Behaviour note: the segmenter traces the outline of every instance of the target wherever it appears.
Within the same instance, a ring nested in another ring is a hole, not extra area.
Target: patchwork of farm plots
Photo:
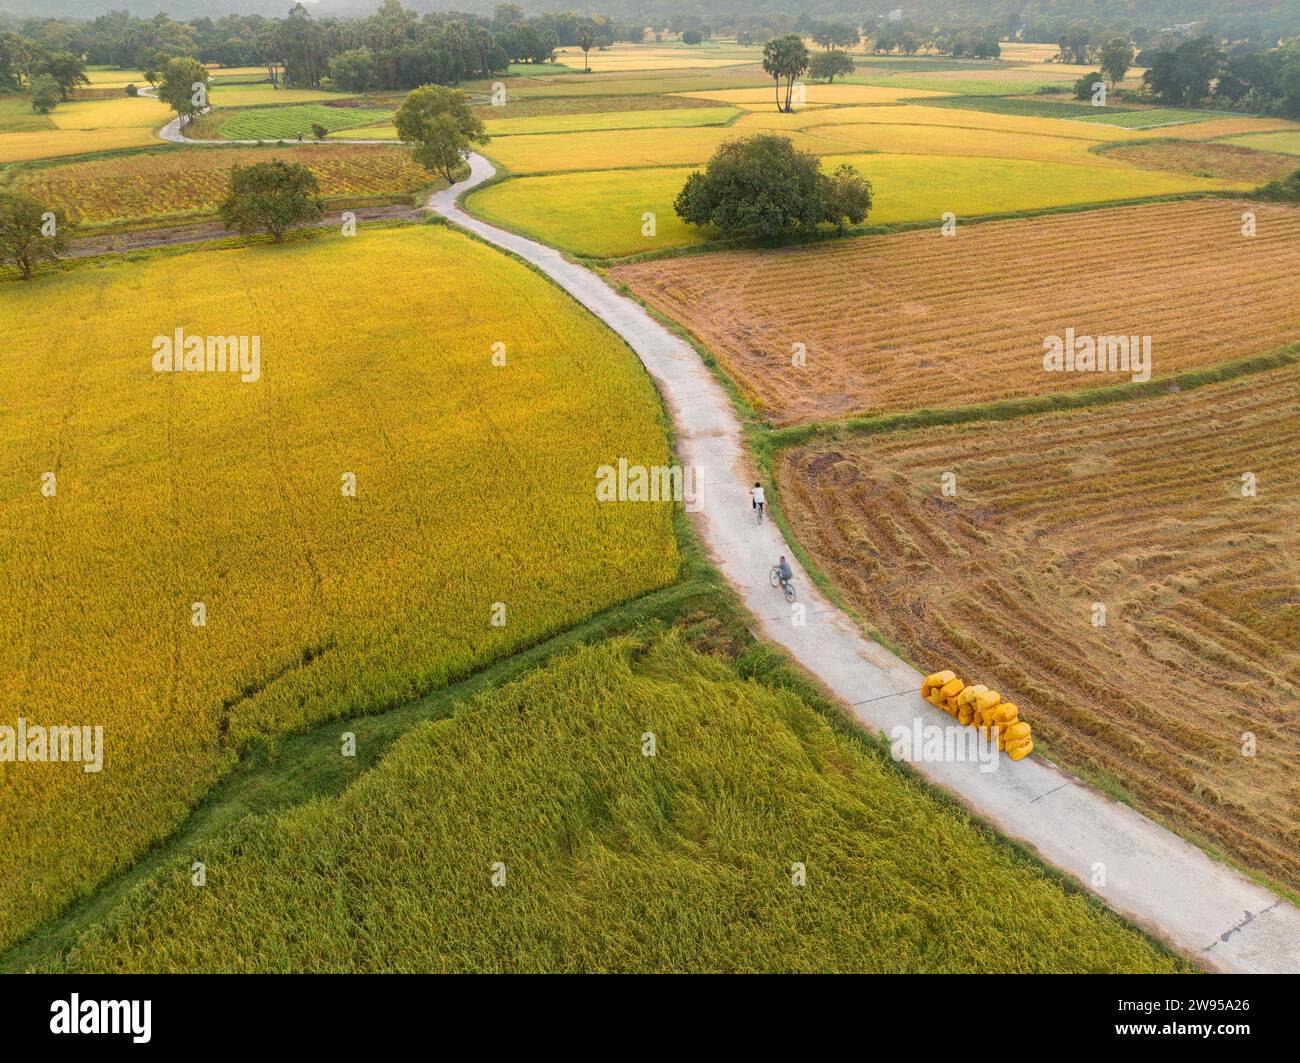
[[[73,101],[61,104],[49,116],[32,116],[43,120],[39,125],[17,121],[24,109],[30,114],[30,101],[24,97],[2,97],[0,111],[0,163],[4,163],[143,146],[156,142],[155,130],[173,116],[156,98],[123,96],[114,99]]]
[[[1180,394],[1064,413],[815,442],[781,453],[777,460],[781,503],[798,538],[868,624],[901,647],[924,670],[943,666],[980,678],[1020,705],[1049,756],[1104,780],[1139,806],[1294,890],[1300,883],[1300,791],[1293,771],[1300,749],[1294,713],[1300,689],[1300,494],[1300,369],[1291,366]],[[940,483],[955,475],[956,496],[943,497]],[[1233,284],[1234,298],[1250,290],[1243,280]]]
[[[104,727],[104,769],[96,775],[71,764],[0,764],[0,821],[15,827],[0,852],[0,948],[122,869],[174,829],[248,744],[336,717],[390,708],[675,577],[679,565],[669,505],[598,505],[594,470],[606,463],[665,465],[668,453],[663,416],[648,376],[618,338],[538,274],[473,240],[436,226],[399,226],[274,246],[203,251],[81,266],[6,287],[0,306],[7,343],[6,383],[0,401],[0,556],[27,560],[0,568],[0,669],[8,678],[0,697],[0,720]],[[187,337],[242,336],[259,342],[255,383],[229,372],[162,373],[153,369],[157,340],[181,329]]]
[[[856,165],[873,182],[875,199],[868,224],[938,223],[945,211],[964,217],[1221,189],[1229,183],[1176,174],[1142,171],[1112,164],[1090,165],[966,156],[874,154],[824,157],[823,168],[832,169],[843,161]],[[691,170],[683,168],[657,169],[589,171],[512,179],[469,194],[465,202],[474,213],[580,256],[612,258],[706,242],[717,235],[680,222],[672,206]],[[647,233],[645,213],[653,214],[654,230]]]
[[[1189,965],[1157,948],[1076,890],[1066,891],[1029,858],[973,829],[968,815],[892,769],[879,754],[840,734],[796,692],[757,680],[722,657],[695,652],[678,632],[638,631],[582,649],[404,735],[379,763],[336,797],[245,820],[231,836],[203,847],[207,887],[190,886],[189,856],[167,864],[65,955],[36,967],[66,971],[879,971],[1180,971]],[[793,860],[807,860],[808,890],[788,886]],[[493,890],[486,871],[504,860],[511,889]],[[662,743],[653,762],[641,755],[640,736],[649,728]],[[976,894],[1015,903],[969,903]]]
[[[614,269],[611,276],[693,331],[719,359],[764,414],[782,425],[862,413],[959,406],[1132,381],[1134,372],[1046,372],[1043,365],[1045,339],[1073,328],[1078,336],[1150,336],[1154,378],[1261,353],[1295,341],[1295,281],[1300,272],[1300,213],[1285,206],[1256,205],[1257,237],[1241,236],[1241,201],[1199,200],[959,226],[955,238],[944,238],[934,229],[765,251],[730,252],[650,261]],[[1049,280],[1073,275],[1081,256],[1106,268],[1067,284]],[[794,342],[806,346],[806,365],[794,367],[790,353]],[[1233,277],[1231,300],[1222,298],[1225,277]]]
[[[726,101],[747,111],[724,126],[695,125],[666,132],[651,128],[574,129],[512,135],[494,140],[484,151],[513,177],[470,195],[468,203],[486,218],[585,257],[618,257],[705,242],[716,235],[679,224],[672,204],[688,173],[676,167],[703,164],[724,141],[761,131],[782,131],[798,148],[826,157],[826,167],[850,160],[874,183],[875,203],[867,224],[888,225],[936,220],[948,211],[964,217],[1210,191],[1250,189],[1259,183],[1252,172],[1162,165],[1142,169],[1139,159],[1095,150],[1103,145],[1142,140],[1142,131],[1077,120],[1092,109],[1061,104],[1020,114],[979,107],[979,102],[937,98],[899,103],[893,91],[860,86],[810,86],[810,106],[793,114],[776,113],[769,90],[701,89],[681,94],[702,101]],[[854,94],[883,92],[890,96],[863,104]]]
[[[581,48],[569,47],[557,51],[556,61],[581,72],[585,65],[595,74],[624,71],[699,69],[757,64],[762,60],[761,47],[731,47],[674,45],[668,46],[631,45],[625,44],[601,49],[590,49],[585,58]]]
[[[63,209],[74,222],[94,224],[137,219],[159,219],[215,210],[226,194],[231,167],[282,158],[307,165],[319,183],[321,195],[328,201],[404,196],[442,183],[413,161],[409,148],[360,145],[346,147],[296,146],[291,150],[268,145],[256,147],[162,149],[90,160],[32,166],[18,170],[9,187],[33,196],[49,207]]]

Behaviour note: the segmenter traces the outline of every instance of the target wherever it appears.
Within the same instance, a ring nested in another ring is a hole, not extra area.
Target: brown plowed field
[[[1121,160],[1142,169],[1196,174],[1237,181],[1253,181],[1261,184],[1274,180],[1281,180],[1300,167],[1300,163],[1295,156],[1259,150],[1239,145],[1219,143],[1157,141],[1130,145],[1122,144],[1110,149],[1105,153],[1108,158]]]
[[[779,495],[797,536],[868,623],[902,646],[923,672],[952,668],[1017,702],[1052,759],[1118,782],[1139,807],[1214,843],[1241,863],[1300,888],[1300,402],[1300,367],[1289,367],[1179,394],[1059,414],[816,442],[778,455]],[[944,472],[956,473],[957,497],[941,497]],[[1257,477],[1257,497],[1242,497],[1242,475]],[[1246,731],[1257,737],[1256,756],[1241,752]],[[1105,627],[1092,624],[1096,602],[1106,606]]]
[[[1043,340],[1073,327],[1078,336],[1151,335],[1155,377],[1263,352],[1296,340],[1300,291],[1300,208],[1238,201],[1197,200],[971,225],[944,239],[935,229],[765,251],[740,251],[643,262],[614,269],[611,276],[696,333],[766,416],[780,424],[927,407],[949,407],[1113,384],[1133,379],[1126,373],[1044,372]],[[1258,236],[1241,236],[1241,213],[1249,207],[1257,212]],[[791,365],[795,343],[806,345],[805,367]]]

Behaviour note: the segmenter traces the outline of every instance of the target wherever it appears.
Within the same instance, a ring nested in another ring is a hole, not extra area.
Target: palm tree
[[[793,82],[807,71],[809,64],[808,50],[801,37],[793,34],[771,40],[764,46],[763,59],[763,69],[776,80],[776,104],[778,111],[790,112]],[[787,79],[784,107],[781,99],[780,86],[782,76]]]
[[[595,43],[591,33],[585,29],[579,33],[577,42],[584,53],[584,73],[590,73],[588,53]]]

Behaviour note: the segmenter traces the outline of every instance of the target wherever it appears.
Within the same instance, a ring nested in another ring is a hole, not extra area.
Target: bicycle
[[[791,603],[795,602],[795,591],[792,580],[782,580],[778,566],[773,566],[770,572],[770,581],[772,586],[781,588],[787,601]]]

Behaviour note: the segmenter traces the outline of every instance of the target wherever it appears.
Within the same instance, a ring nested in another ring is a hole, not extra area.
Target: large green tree
[[[65,100],[69,98],[73,89],[80,85],[90,84],[86,71],[85,61],[67,51],[55,51],[40,62],[41,73],[49,76],[58,84],[61,96]]]
[[[812,230],[823,224],[832,224],[842,231],[847,223],[860,224],[871,208],[872,186],[854,167],[844,164],[830,177],[822,172],[818,157],[795,149],[789,138],[776,134],[762,134],[721,145],[703,172],[692,173],[674,202],[677,215],[690,224],[715,226],[724,237],[743,236],[773,238],[794,230]]]
[[[33,78],[30,85],[31,101],[32,110],[39,114],[48,114],[58,103],[62,97],[58,84],[53,77],[47,74],[40,74]]]
[[[1132,43],[1125,37],[1112,37],[1102,48],[1100,56],[1100,70],[1112,88],[1124,79],[1128,71],[1132,67],[1135,53]]]
[[[439,86],[427,85],[409,92],[393,118],[399,137],[404,141],[415,144],[414,159],[427,169],[442,176],[451,184],[462,178],[467,170],[465,161],[473,146],[487,143],[490,139],[483,123],[471,110],[464,92]]]
[[[194,58],[172,58],[162,65],[157,91],[158,98],[176,112],[183,124],[195,115],[206,109],[210,82],[208,70]]]
[[[0,191],[0,261],[17,267],[23,279],[31,279],[36,269],[42,261],[55,261],[67,252],[69,235],[73,227],[62,211],[48,208],[29,196]]]
[[[794,81],[808,70],[810,60],[808,50],[801,37],[792,34],[768,41],[763,50],[763,69],[775,79],[776,93],[776,103],[778,110],[790,112]],[[787,80],[783,104],[781,90],[781,80]]]
[[[282,242],[285,231],[293,226],[321,219],[323,207],[316,178],[306,166],[274,160],[243,166],[235,166],[231,172],[227,197],[219,207],[220,218],[227,229],[245,234],[260,231],[269,232],[276,243]]]
[[[1171,51],[1158,51],[1143,77],[1144,83],[1165,102],[1186,105],[1196,105],[1208,95],[1212,80],[1216,77],[1225,58],[1212,37],[1205,36],[1183,43]]]
[[[810,61],[809,72],[810,77],[832,83],[835,76],[852,74],[855,68],[852,57],[846,51],[836,50],[831,50],[818,53],[812,56]]]

